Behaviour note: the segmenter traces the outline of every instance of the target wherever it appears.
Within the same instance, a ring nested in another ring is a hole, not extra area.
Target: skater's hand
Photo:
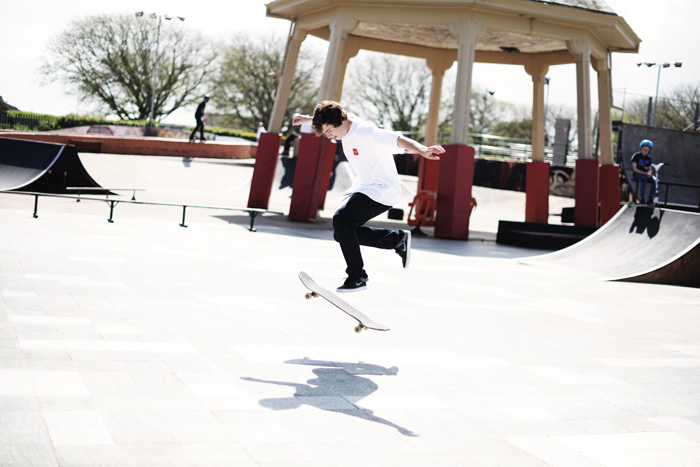
[[[398,137],[397,146],[412,153],[417,153],[427,159],[434,160],[440,160],[440,154],[444,154],[445,150],[442,146],[436,145],[428,147],[403,135]]]
[[[292,121],[292,126],[296,126],[301,124],[305,124],[312,123],[313,119],[313,117],[307,115],[303,115],[295,114]]]
[[[427,159],[432,160],[440,160],[440,154],[445,154],[445,149],[441,146],[437,145],[435,146],[426,147],[424,151],[421,151],[421,155]]]

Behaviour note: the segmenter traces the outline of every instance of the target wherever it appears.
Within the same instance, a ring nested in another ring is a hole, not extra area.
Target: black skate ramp
[[[94,190],[82,189],[81,193],[105,194],[109,191],[101,187],[87,172],[80,159],[74,146],[7,138],[0,138],[0,191],[16,191],[63,194],[75,192],[66,189],[70,187],[95,187]]]
[[[552,253],[532,258],[528,262],[574,269],[588,273],[601,280],[617,280],[700,287],[700,214],[642,206],[626,205],[609,222],[585,239],[565,249]]]

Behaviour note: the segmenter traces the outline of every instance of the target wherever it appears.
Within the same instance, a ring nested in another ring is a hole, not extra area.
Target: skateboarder
[[[645,139],[640,142],[640,150],[633,155],[631,159],[632,164],[633,178],[639,182],[639,186],[637,195],[640,203],[653,204],[657,188],[657,178],[652,171],[652,160],[650,154],[653,147],[652,141]],[[644,196],[646,191],[647,184],[649,184],[649,195],[646,199]]]
[[[203,99],[198,106],[195,113],[196,125],[193,131],[190,136],[190,142],[194,142],[196,132],[199,131],[200,133],[200,141],[204,141],[204,123],[207,118],[205,112],[205,107],[207,103],[210,99],[209,95],[205,95]]]
[[[334,238],[340,245],[346,264],[347,280],[336,290],[341,293],[365,290],[368,279],[360,249],[360,245],[384,249],[394,249],[401,258],[403,267],[408,268],[410,260],[411,235],[409,230],[380,229],[363,226],[366,222],[387,211],[400,200],[401,184],[393,157],[400,148],[419,154],[427,159],[438,160],[440,154],[446,152],[442,146],[426,146],[395,132],[381,129],[354,115],[347,113],[339,103],[332,101],[321,101],[315,108],[313,116],[303,115],[294,116],[293,125],[311,123],[315,133],[341,142],[345,154],[356,176],[345,203],[333,216]]]

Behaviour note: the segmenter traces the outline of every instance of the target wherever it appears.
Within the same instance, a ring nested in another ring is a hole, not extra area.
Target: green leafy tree
[[[496,122],[491,130],[491,133],[498,136],[513,138],[518,138],[530,140],[532,136],[532,118],[527,118],[525,119]]]
[[[267,123],[271,115],[279,82],[279,73],[283,59],[285,44],[284,40],[271,36],[264,38],[239,35],[222,48],[221,58],[216,71],[211,78],[211,96],[217,111],[225,114],[221,124],[248,130],[255,132],[259,122]],[[302,49],[298,59],[284,121],[291,122],[293,112],[308,113],[313,111],[320,78],[318,71],[321,67],[319,58]]]
[[[100,15],[74,21],[49,44],[47,54],[50,58],[44,63],[41,70],[47,81],[62,81],[75,91],[95,102],[104,110],[126,120],[147,119],[150,115],[153,86],[152,77],[155,59],[158,22],[147,17],[137,18],[133,15]],[[200,89],[215,57],[210,45],[198,34],[189,32],[182,23],[164,20],[161,26],[154,112],[156,121],[200,97]]]

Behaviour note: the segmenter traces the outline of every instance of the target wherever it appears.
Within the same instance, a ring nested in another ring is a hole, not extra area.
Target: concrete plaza
[[[411,267],[405,271],[392,251],[363,250],[370,279],[368,290],[346,297],[349,302],[392,331],[353,333],[354,321],[322,300],[307,301],[296,273],[302,269],[330,288],[342,283],[344,266],[340,250],[332,238],[329,218],[341,197],[331,196],[317,224],[293,223],[277,215],[257,218],[258,233],[247,232],[248,216],[200,209],[188,213],[188,228],[181,228],[178,208],[118,205],[113,224],[107,223],[108,208],[105,203],[41,198],[38,219],[32,218],[33,198],[18,195],[0,194],[0,466],[260,465],[339,466],[700,466],[700,289],[594,281],[585,275],[525,264],[521,258],[543,253],[494,244],[496,219],[523,220],[523,194],[478,190],[471,242],[414,237]],[[246,203],[251,164],[91,155],[83,158],[89,172],[104,186],[128,185],[146,190],[137,199],[242,206]],[[288,211],[289,191],[275,188],[270,209]],[[406,225],[380,218],[379,224]]]

